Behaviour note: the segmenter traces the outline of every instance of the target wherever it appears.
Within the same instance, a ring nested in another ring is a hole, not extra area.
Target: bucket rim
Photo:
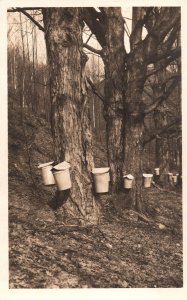
[[[62,171],[70,168],[70,164],[68,162],[64,161],[60,163],[54,166],[53,165],[53,169],[58,170],[56,171],[60,170],[58,171],[62,170]]]
[[[134,176],[131,174],[126,174],[128,175],[123,175],[123,178],[126,178],[132,180],[134,179]]]
[[[153,176],[153,174],[149,174],[143,173],[143,177],[148,178],[154,177]]]
[[[104,167],[100,168],[93,168],[91,172],[94,174],[94,175],[107,173],[110,169],[109,167]]]
[[[53,174],[54,175],[66,172],[68,171],[69,173],[69,170],[67,169],[63,169],[65,170],[56,170],[52,172]]]
[[[45,163],[38,165],[38,168],[41,168],[49,166],[53,164],[54,162],[55,161],[50,161],[52,162]]]

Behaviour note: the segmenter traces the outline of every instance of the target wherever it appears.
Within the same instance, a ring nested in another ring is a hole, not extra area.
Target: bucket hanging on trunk
[[[124,185],[123,185],[125,189],[131,189],[133,184],[134,177],[130,174],[126,175],[123,176],[124,181]]]
[[[160,171],[159,168],[155,168],[154,171],[155,175],[160,175]]]
[[[41,164],[37,167],[40,169],[41,169],[42,179],[44,185],[53,185],[55,184],[55,180],[51,170],[52,170],[53,166],[52,167],[53,162],[49,162],[47,163]]]
[[[178,180],[178,178],[179,174],[173,174],[172,179],[173,179],[173,183],[176,184],[177,184]]]
[[[153,174],[145,174],[144,172],[143,177],[143,184],[145,188],[151,187],[151,185]]]
[[[172,183],[172,182],[173,178],[172,180],[173,176],[173,173],[170,173],[169,171],[168,176],[168,182],[171,183]]]
[[[94,188],[96,193],[105,193],[109,191],[109,184],[110,178],[109,171],[109,167],[105,167],[107,168],[93,168],[92,171],[93,176],[94,180]]]
[[[70,164],[65,161],[53,167],[53,173],[55,181],[57,185],[57,189],[60,191],[70,189],[72,185],[71,183],[70,172],[69,173]]]

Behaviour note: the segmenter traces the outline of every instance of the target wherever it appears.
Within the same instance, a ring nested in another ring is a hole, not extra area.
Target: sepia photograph
[[[169,6],[127,6],[124,1],[124,6],[71,6],[49,7],[30,6],[6,7],[7,27],[7,86],[8,136],[8,247],[9,289],[88,289],[119,288],[123,289],[142,288],[183,288],[183,187],[182,149],[181,24],[181,6]]]

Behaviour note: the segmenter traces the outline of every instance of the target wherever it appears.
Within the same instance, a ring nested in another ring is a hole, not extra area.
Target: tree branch
[[[132,32],[130,36],[130,43],[132,51],[133,49],[136,45],[138,43],[142,40],[142,32],[143,26],[146,22],[153,8],[154,7],[147,7],[149,8],[141,7],[134,7],[133,10],[132,27]]]
[[[173,49],[170,51],[165,51],[162,53],[158,55],[154,55],[156,54],[150,56],[148,60],[147,59],[148,64],[159,62],[161,60],[166,58],[171,61],[170,62],[174,60],[179,57],[180,57],[181,53],[181,47],[177,47],[179,48]]]
[[[156,101],[150,105],[146,108],[145,107],[144,113],[145,115],[150,113],[156,109],[160,104],[168,98],[176,86],[177,80],[178,82],[178,78],[179,77],[175,78],[167,90],[166,93],[165,93],[161,96],[156,99]]]
[[[170,31],[171,29],[175,27],[178,22],[180,22],[180,8],[175,8],[173,11],[173,8],[169,7],[162,7],[161,10],[161,14],[160,12],[159,17],[154,27],[153,26],[153,31],[150,32],[150,34],[156,34],[158,38],[158,41],[159,43],[163,41],[166,36]]]
[[[100,101],[101,99],[104,104],[104,97],[98,90],[91,79],[88,77],[86,77],[87,81],[92,89],[93,93],[100,98]]]
[[[172,46],[177,38],[177,34],[179,31],[181,26],[180,22],[180,18],[179,18],[177,23],[176,24],[172,29],[168,35],[166,40],[161,47],[161,48],[166,49],[165,51],[169,50],[169,48],[170,50]]]
[[[86,45],[88,43],[93,34],[92,31],[85,43]]]
[[[14,8],[16,9],[8,10],[8,12],[20,12],[29,18],[39,29],[40,30],[44,32],[44,30],[43,26],[39,25],[41,24],[39,23],[28,13],[22,8]]]
[[[43,8],[44,7],[22,7],[21,9],[25,11],[28,10],[39,10]],[[17,8],[10,8],[12,9],[8,9],[7,12],[17,12]]]
[[[157,55],[158,51],[158,49],[162,49],[164,45],[163,41],[164,39],[167,35],[176,25],[180,23],[180,8],[171,8],[165,7],[167,8],[161,8],[160,12],[155,20],[155,24],[149,32],[145,39],[142,42],[142,46],[145,52],[145,56],[148,63],[154,63],[161,59],[166,57],[168,56],[167,51],[163,51],[161,54],[161,58],[160,59],[160,55]],[[174,33],[176,34],[175,30],[173,30],[172,39],[174,38]]]
[[[145,146],[145,145],[153,140],[159,136],[167,132],[174,126],[180,123],[181,123],[181,118],[177,118],[175,121],[170,124],[166,126],[160,130],[151,135],[150,137],[143,142],[143,146]]]
[[[98,50],[89,45],[85,43],[83,43],[83,47],[86,48],[94,53],[99,54],[97,55],[102,55],[102,50]]]
[[[152,71],[149,71],[146,76],[146,79],[151,76],[157,73],[168,66],[170,63],[174,61],[177,57],[175,58],[171,56],[172,57],[167,58],[164,60],[162,62],[160,66]]]
[[[132,27],[132,32],[130,36],[130,46],[131,50],[133,50],[139,42],[140,42],[142,38],[142,34],[143,22],[145,11],[144,7],[133,7]]]
[[[102,47],[104,47],[106,45],[105,36],[105,27],[102,21],[101,20],[100,15],[95,9],[91,7],[86,7],[88,8],[83,8],[83,19],[84,21],[87,25],[91,31],[96,37],[101,46]],[[97,20],[98,19],[100,20]]]

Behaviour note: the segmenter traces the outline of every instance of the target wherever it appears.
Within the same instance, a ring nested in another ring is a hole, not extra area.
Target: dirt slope
[[[61,208],[53,211],[48,204],[55,192],[55,187],[46,187],[42,185],[40,173],[37,167],[38,163],[52,160],[52,144],[49,126],[43,119],[25,114],[24,129],[22,125],[20,111],[14,109],[9,111],[9,236],[10,288],[94,288],[108,288],[117,287],[121,288],[148,287],[179,287],[183,286],[182,277],[182,202],[179,194],[162,191],[155,188],[147,189],[148,206],[152,207],[150,214],[155,217],[155,221],[151,224],[144,222],[132,211],[123,210],[124,195],[122,194],[118,197],[107,195],[97,197],[102,206],[102,217],[99,225],[94,227],[91,223],[88,227],[79,226],[71,220],[65,224],[62,217]],[[102,163],[107,164],[105,152],[101,145],[95,143],[95,155],[96,167]]]

